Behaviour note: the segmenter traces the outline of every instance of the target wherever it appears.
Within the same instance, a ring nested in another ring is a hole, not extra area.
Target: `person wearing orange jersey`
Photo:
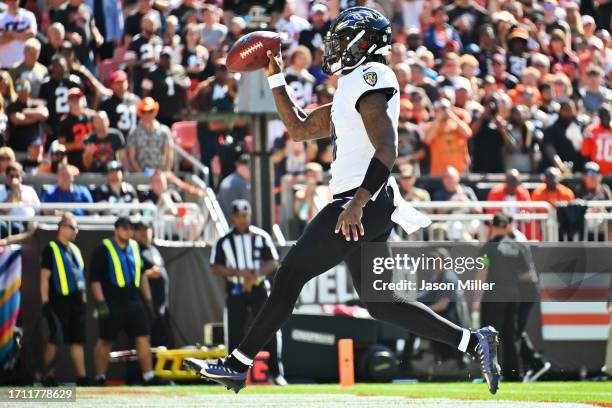
[[[611,115],[612,109],[610,104],[604,104],[599,108],[598,113],[599,120],[594,123],[587,128],[585,134],[581,148],[581,154],[590,160],[595,162],[599,165],[601,174],[606,175],[612,173],[612,119]]]

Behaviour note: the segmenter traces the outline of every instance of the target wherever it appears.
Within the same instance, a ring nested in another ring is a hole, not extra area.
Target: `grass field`
[[[262,386],[248,387],[237,395],[218,386],[132,387],[80,388],[77,391],[77,403],[64,406],[103,407],[112,406],[133,407],[163,406],[167,408],[188,407],[232,408],[248,407],[265,408],[269,407],[308,408],[365,407],[369,408],[422,407],[450,408],[473,407],[499,408],[612,407],[612,382],[543,382],[531,384],[503,383],[496,397],[489,395],[484,384],[456,383],[376,384],[358,384],[349,388],[342,388],[337,385],[291,385],[286,387]]]

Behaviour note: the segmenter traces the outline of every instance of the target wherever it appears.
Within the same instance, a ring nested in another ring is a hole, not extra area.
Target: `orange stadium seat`
[[[197,121],[181,121],[173,123],[172,128],[174,142],[185,150],[190,154],[199,160],[201,156],[199,143],[197,135]],[[190,165],[186,166],[190,168]]]

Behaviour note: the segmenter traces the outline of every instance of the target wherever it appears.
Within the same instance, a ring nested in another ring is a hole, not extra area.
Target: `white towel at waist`
[[[405,200],[402,196],[396,181],[392,175],[388,181],[388,185],[393,189],[394,197],[394,205],[396,208],[391,217],[392,221],[400,225],[407,234],[411,234],[419,229],[428,227],[431,223],[431,220],[423,213],[417,210]]]

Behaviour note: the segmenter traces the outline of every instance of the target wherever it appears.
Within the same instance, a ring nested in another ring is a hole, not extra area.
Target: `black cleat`
[[[237,372],[225,366],[224,361],[220,359],[215,363],[210,363],[205,360],[190,358],[183,359],[183,366],[197,373],[202,378],[211,381],[213,381],[225,386],[227,390],[232,390],[237,393],[246,386],[247,372]]]
[[[482,373],[491,394],[496,394],[498,388],[501,369],[498,363],[498,355],[497,351],[499,343],[499,333],[491,326],[487,326],[480,329],[475,332],[479,343],[476,346],[476,351],[480,361]]]

